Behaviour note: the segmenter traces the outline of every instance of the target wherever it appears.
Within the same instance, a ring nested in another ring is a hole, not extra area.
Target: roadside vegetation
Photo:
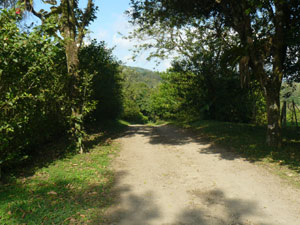
[[[126,127],[123,122],[109,122],[100,128],[98,127],[91,128],[85,143],[87,147],[86,153],[77,155],[75,151],[70,151],[68,143],[61,139],[55,143],[50,144],[43,147],[45,151],[43,154],[35,155],[30,161],[10,170],[10,176],[6,176],[6,182],[1,184],[0,193],[0,218],[1,224],[101,224],[103,221],[103,214],[106,208],[110,206],[114,200],[111,189],[114,184],[114,174],[111,168],[110,163],[114,156],[119,150],[118,144],[113,142],[112,138],[116,137],[122,133]]]

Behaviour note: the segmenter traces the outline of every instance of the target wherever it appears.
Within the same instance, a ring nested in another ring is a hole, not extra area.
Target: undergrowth
[[[124,129],[125,125],[113,123],[109,123],[104,126],[106,129],[91,129],[89,137],[86,141],[87,150],[84,154],[67,153],[62,149],[67,147],[67,143],[58,143],[47,146],[50,152],[56,148],[57,157],[46,160],[41,156],[31,159],[31,163],[38,165],[30,169],[31,173],[23,175],[22,171],[30,170],[27,168],[15,168],[15,172],[10,175],[10,179],[7,178],[5,183],[0,184],[0,224],[101,224],[103,219],[102,215],[106,208],[110,206],[113,202],[113,198],[111,190],[114,183],[114,175],[109,166],[112,158],[118,149],[118,145],[111,140]],[[44,165],[38,162],[44,162]]]

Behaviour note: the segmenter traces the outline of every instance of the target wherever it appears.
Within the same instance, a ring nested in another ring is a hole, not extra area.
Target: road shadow
[[[128,188],[115,189],[118,193],[114,196],[117,200],[110,210],[108,210],[105,215],[95,215],[90,224],[117,225],[148,225],[152,224],[173,225],[249,225],[254,224],[247,220],[247,216],[255,215],[264,218],[265,215],[259,210],[255,201],[244,200],[242,199],[228,198],[222,190],[216,189],[207,191],[195,190],[191,192],[195,200],[191,205],[180,210],[173,219],[167,218],[163,213],[163,211],[155,201],[155,191],[149,191],[139,194],[132,194],[129,186]],[[128,192],[125,198],[120,198],[124,191]],[[259,225],[269,225],[266,223],[260,222]],[[118,205],[120,200],[123,201],[122,206]]]
[[[176,146],[182,146],[194,143],[199,144],[199,153],[214,155],[221,159],[232,160],[241,159],[252,163],[260,161],[268,156],[272,155],[272,160],[278,162],[282,165],[285,165],[299,173],[299,161],[296,160],[300,157],[300,151],[297,151],[298,142],[289,141],[288,146],[285,147],[284,150],[267,147],[264,140],[264,129],[260,127],[258,128],[252,126],[246,127],[243,125],[235,125],[234,127],[229,124],[220,128],[219,130],[215,127],[204,126],[200,128],[206,131],[188,129],[184,129],[177,126],[168,124],[168,125],[151,126],[143,125],[137,125],[129,126],[126,132],[122,133],[121,137],[131,137],[136,135],[140,135],[148,138],[151,145],[161,145],[173,147]],[[288,136],[292,137],[296,140],[295,134]],[[259,137],[253,138],[253,134]],[[207,131],[209,135],[205,135]],[[259,132],[256,135],[255,132]]]
[[[149,143],[153,145],[158,145],[156,144],[163,145],[184,145],[195,141],[196,136],[191,133],[188,134],[186,130],[177,127],[172,125],[146,126],[148,125],[130,125],[127,130],[122,136],[123,137],[132,137],[136,135],[140,135],[149,138]]]
[[[153,145],[176,146],[180,146],[187,145],[191,143],[195,143],[199,145],[199,153],[204,154],[214,154],[223,159],[229,160],[233,160],[243,158],[244,160],[244,157],[237,153],[228,150],[220,146],[215,144],[195,133],[190,130],[180,128],[174,125],[147,126],[143,125],[135,125],[129,127],[127,131],[123,133],[122,137],[132,137],[136,135],[140,135],[149,138],[149,144]]]

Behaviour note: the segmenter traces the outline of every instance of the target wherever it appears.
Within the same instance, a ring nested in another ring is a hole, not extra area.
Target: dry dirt
[[[113,163],[117,178],[114,189],[117,194],[117,203],[107,211],[108,225],[214,225],[220,224],[243,225],[300,225],[300,191],[291,187],[280,179],[263,168],[251,163],[240,157],[221,149],[216,149],[187,131],[168,125],[154,127],[148,126],[131,126],[126,134],[118,140],[122,146],[120,154]]]

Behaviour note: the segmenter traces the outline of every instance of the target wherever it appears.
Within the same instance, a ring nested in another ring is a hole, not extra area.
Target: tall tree
[[[34,8],[32,0],[24,0],[26,10],[32,13],[42,21],[42,23],[46,25],[47,31],[58,37],[59,37],[58,32],[62,38],[63,37],[62,41],[65,48],[65,52],[67,61],[68,74],[70,78],[69,91],[69,95],[73,102],[73,106],[71,110],[71,116],[70,114],[72,129],[72,133],[75,138],[81,153],[82,151],[82,116],[83,104],[79,86],[80,82],[79,65],[79,49],[82,45],[84,36],[85,36],[87,26],[95,19],[95,12],[97,9],[93,0],[87,0],[87,7],[83,10],[80,9],[78,5],[78,0],[61,0],[59,5],[56,0],[43,0],[43,2],[52,5],[50,13],[44,10],[40,10],[38,13]]]
[[[295,65],[299,64],[299,57],[294,57],[299,54],[299,48],[300,6],[297,0],[195,0],[147,0],[143,1],[137,0],[132,0],[132,8],[129,12],[133,23],[144,29],[150,29],[161,24],[167,25],[172,28],[193,27],[200,24],[205,25],[201,20],[207,21],[217,18],[221,24],[220,29],[227,27],[233,33],[237,35],[239,39],[235,48],[235,52],[238,52],[240,73],[246,78],[252,73],[260,84],[266,100],[268,121],[267,132],[267,144],[271,146],[280,147],[281,143],[280,100],[280,89],[284,76],[298,75],[299,71],[295,70]],[[294,72],[288,75],[289,70]]]

